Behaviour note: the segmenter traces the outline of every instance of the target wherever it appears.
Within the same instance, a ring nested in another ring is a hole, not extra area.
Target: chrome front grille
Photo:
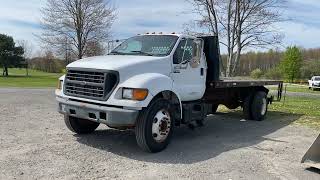
[[[76,71],[69,71],[67,75],[67,77],[69,80],[87,82],[94,83],[103,84],[105,79],[105,74],[103,73],[98,72],[94,72]]]
[[[64,90],[65,94],[70,96],[81,97],[90,99],[101,100],[106,100],[106,99],[116,85],[117,83],[118,77],[116,73],[112,72],[99,72],[95,70],[68,70],[65,81]]]

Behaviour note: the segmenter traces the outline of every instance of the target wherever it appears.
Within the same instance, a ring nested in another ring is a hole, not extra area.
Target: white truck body
[[[107,56],[85,58],[74,62],[67,66],[67,74],[59,79],[60,86],[56,91],[56,96],[59,106],[59,112],[64,114],[67,127],[72,131],[80,134],[93,132],[101,123],[113,128],[122,129],[135,128],[138,145],[143,149],[150,152],[158,152],[164,149],[168,144],[172,135],[172,128],[181,124],[192,125],[195,121],[198,125],[202,125],[206,116],[216,111],[219,104],[223,104],[232,109],[242,106],[244,110],[244,114],[247,119],[263,120],[266,115],[268,103],[273,100],[267,97],[268,91],[263,85],[278,85],[281,90],[283,82],[265,81],[223,81],[219,79],[219,62],[220,58],[218,41],[217,37],[209,36],[197,38],[186,35],[174,34],[151,34],[132,37],[120,45]],[[281,98],[281,93],[278,93],[278,98]]]

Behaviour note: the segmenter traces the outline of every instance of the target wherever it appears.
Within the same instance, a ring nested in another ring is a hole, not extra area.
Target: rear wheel
[[[243,108],[243,113],[245,117],[245,119],[252,120],[261,121],[265,119],[267,112],[268,108],[268,104],[267,93],[266,93],[262,91],[257,91],[253,96],[249,95],[244,101]]]
[[[244,100],[243,105],[243,113],[244,119],[251,120],[253,119],[251,111],[252,100],[252,98],[253,100],[252,95],[247,96]]]
[[[216,114],[218,109],[219,105],[212,105],[212,114]]]
[[[99,125],[99,123],[98,123],[84,119],[82,119],[70,116],[65,115],[65,123],[68,129],[78,134],[86,134],[91,133],[97,129]]]
[[[154,153],[159,152],[165,149],[169,143],[171,139],[173,131],[174,123],[174,118],[170,102],[165,99],[160,98],[151,102],[149,106],[140,112],[136,125],[135,131],[136,135],[136,139],[139,146],[145,151]]]
[[[252,116],[253,120],[260,121],[264,120],[267,113],[268,108],[268,104],[267,95],[265,92],[259,91],[260,92],[256,92],[256,94],[254,96],[251,107]]]

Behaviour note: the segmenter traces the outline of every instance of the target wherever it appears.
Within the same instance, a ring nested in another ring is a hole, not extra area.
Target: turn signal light
[[[146,98],[148,94],[148,90],[144,89],[134,89],[133,92],[133,99],[136,100],[141,101],[146,99],[144,98]]]

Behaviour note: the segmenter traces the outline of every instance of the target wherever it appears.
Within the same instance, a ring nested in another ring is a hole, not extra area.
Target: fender
[[[135,105],[137,105],[141,107],[147,107],[154,97],[160,93],[166,91],[170,91],[174,93],[178,98],[179,99],[180,107],[182,110],[182,105],[181,100],[178,93],[177,92],[173,87],[173,80],[169,77],[165,75],[157,73],[146,73],[144,74],[137,75],[132,77],[120,84],[119,85],[119,89],[124,88],[137,88],[148,89],[149,93],[148,97],[143,101],[142,101]],[[181,116],[182,118],[182,113]]]

